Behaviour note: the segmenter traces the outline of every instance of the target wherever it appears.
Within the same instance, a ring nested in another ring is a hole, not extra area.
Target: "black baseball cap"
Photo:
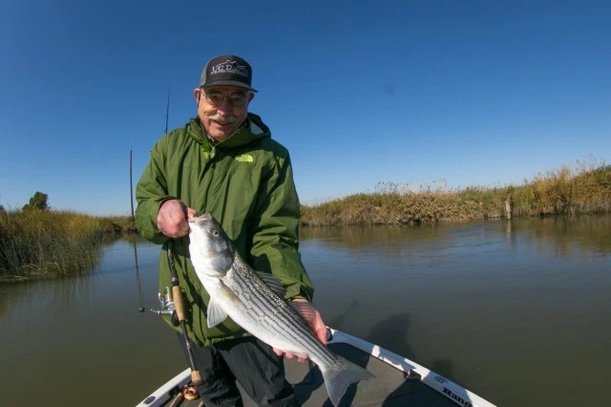
[[[206,87],[220,85],[235,86],[245,88],[251,91],[256,92],[251,86],[252,80],[252,69],[249,63],[241,57],[234,55],[223,55],[214,57],[208,61],[201,75],[200,82],[200,87]]]

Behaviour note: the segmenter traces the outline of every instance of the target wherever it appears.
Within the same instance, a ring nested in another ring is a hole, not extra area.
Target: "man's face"
[[[213,86],[205,88],[197,88],[193,91],[198,108],[198,116],[206,131],[215,141],[220,142],[224,140],[234,133],[247,117],[247,111],[249,102],[254,97],[253,93],[244,88],[232,86]]]

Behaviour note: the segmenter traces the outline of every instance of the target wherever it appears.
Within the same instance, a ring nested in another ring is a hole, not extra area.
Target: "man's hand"
[[[291,302],[291,305],[308,324],[315,335],[320,342],[326,345],[327,343],[327,328],[319,312],[305,299],[296,299]],[[290,359],[296,358],[299,362],[303,362],[307,359],[298,356],[290,352],[284,352],[281,350],[274,348],[273,350],[276,355],[280,356],[284,355],[285,358]]]
[[[177,238],[185,236],[189,233],[189,227],[186,219],[196,216],[196,211],[191,208],[189,208],[179,200],[174,199],[166,201],[160,206],[157,217],[157,228],[165,235],[172,238]]]

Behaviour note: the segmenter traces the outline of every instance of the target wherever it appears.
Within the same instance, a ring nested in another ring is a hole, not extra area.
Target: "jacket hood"
[[[271,132],[267,125],[262,120],[259,116],[253,113],[248,113],[246,120],[234,133],[225,140],[216,145],[217,148],[232,148],[244,146],[256,140],[271,137]],[[201,124],[198,116],[190,119],[187,125],[187,131],[190,136],[199,143],[205,146],[212,145],[205,133],[205,130]]]

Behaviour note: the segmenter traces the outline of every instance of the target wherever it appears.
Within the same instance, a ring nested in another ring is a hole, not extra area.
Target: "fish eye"
[[[218,229],[213,229],[212,231],[212,235],[216,237],[217,237],[221,234],[220,233]]]

